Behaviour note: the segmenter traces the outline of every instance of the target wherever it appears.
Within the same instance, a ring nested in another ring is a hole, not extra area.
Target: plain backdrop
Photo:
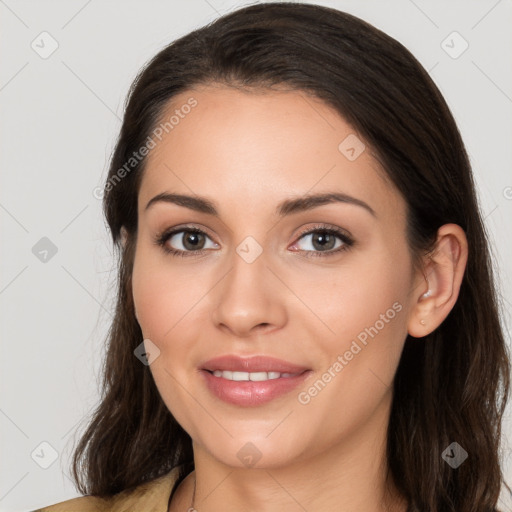
[[[69,464],[77,428],[99,399],[98,387],[105,335],[111,318],[115,273],[114,260],[99,201],[92,192],[104,182],[109,158],[122,121],[124,99],[132,80],[145,62],[172,40],[237,7],[255,2],[212,0],[162,1],[92,0],[44,1],[0,0],[0,33],[1,177],[0,200],[1,243],[0,308],[1,313],[0,424],[1,434],[0,511],[25,511],[79,496],[69,477]],[[486,223],[494,243],[503,314],[510,344],[510,325],[512,240],[509,224],[512,214],[512,68],[512,2],[507,0],[449,1],[404,0],[338,1],[315,2],[352,13],[370,22],[404,44],[427,69],[450,105],[470,154]],[[506,479],[512,484],[510,445],[504,444]],[[501,509],[512,510],[510,496],[503,491]],[[507,438],[512,439],[510,409],[504,427]]]

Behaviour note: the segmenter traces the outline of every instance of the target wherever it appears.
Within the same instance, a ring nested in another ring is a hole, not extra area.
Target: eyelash
[[[310,251],[298,250],[298,252],[305,252],[307,257],[326,257],[338,254],[351,248],[354,244],[354,240],[345,232],[335,226],[327,225],[317,225],[299,234],[297,241],[307,235],[320,232],[326,234],[331,234],[337,236],[343,243],[343,245],[334,250],[324,251]],[[176,234],[181,233],[196,233],[204,235],[210,238],[205,232],[195,227],[181,226],[183,227],[168,230],[156,235],[154,242],[163,249],[164,252],[173,256],[186,257],[200,256],[209,251],[209,249],[204,249],[192,251],[185,251],[169,248],[166,244],[169,239]]]

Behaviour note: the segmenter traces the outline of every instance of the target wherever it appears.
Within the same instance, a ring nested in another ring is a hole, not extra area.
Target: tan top
[[[179,467],[177,467],[168,473],[157,479],[139,486],[131,490],[124,491],[108,499],[102,499],[92,496],[85,496],[72,499],[39,509],[33,512],[167,512],[169,500],[173,486],[178,477]]]

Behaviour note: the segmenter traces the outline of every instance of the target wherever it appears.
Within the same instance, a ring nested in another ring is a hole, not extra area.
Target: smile
[[[222,378],[233,381],[253,381],[258,382],[276,379],[281,378],[289,378],[298,375],[298,373],[284,373],[269,371],[271,372],[252,372],[230,371],[215,370],[212,374],[216,377]]]

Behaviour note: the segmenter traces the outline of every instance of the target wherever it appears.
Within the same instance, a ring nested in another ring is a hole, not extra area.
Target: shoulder
[[[33,512],[132,512],[144,510],[144,512],[161,511],[167,509],[168,501],[173,486],[178,477],[179,467],[176,467],[170,472],[155,480],[143,484],[133,489],[124,491],[110,498],[101,498],[94,496],[85,496],[72,499],[39,509]]]

